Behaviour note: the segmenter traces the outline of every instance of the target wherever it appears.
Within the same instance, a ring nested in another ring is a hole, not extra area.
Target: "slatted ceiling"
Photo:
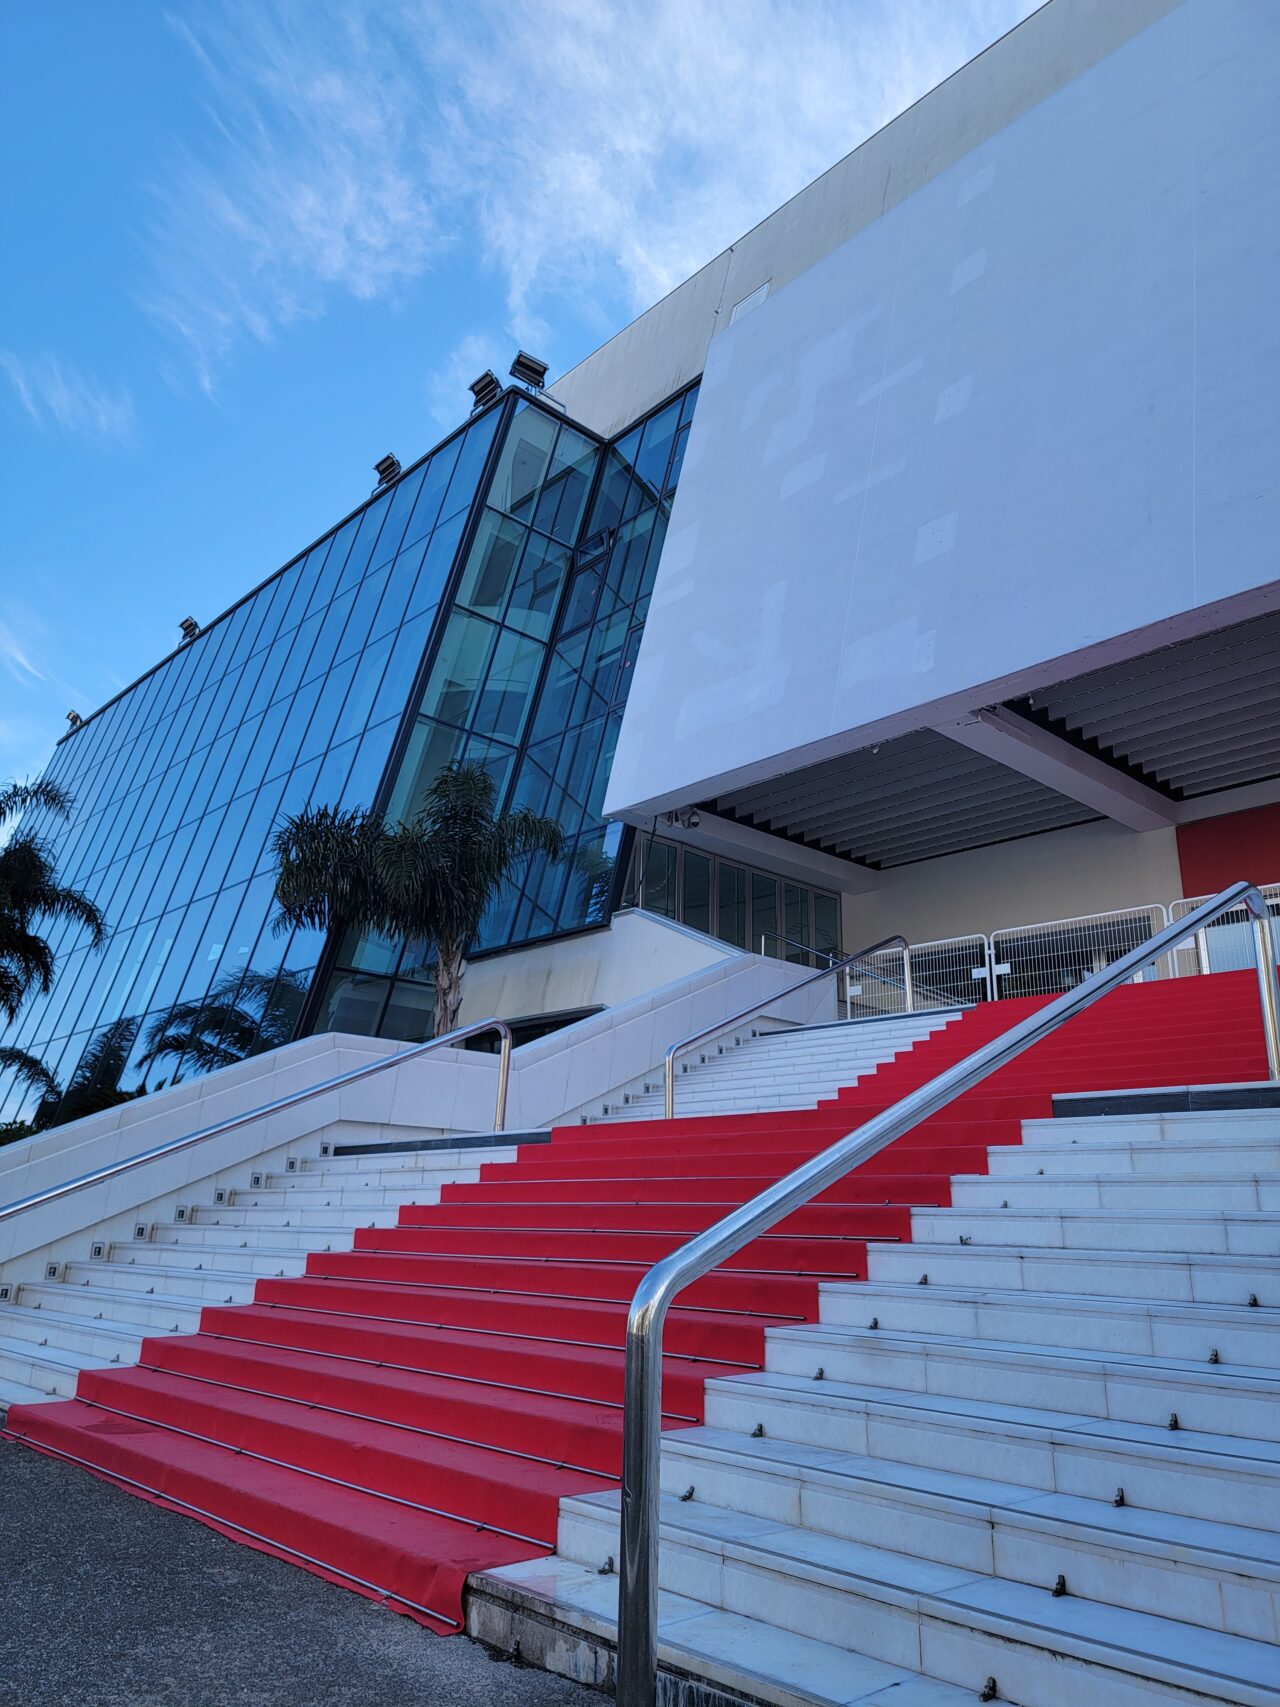
[[[918,732],[784,776],[715,801],[717,812],[874,866],[897,865],[1089,820],[1095,813],[931,731]]]
[[[1013,708],[1024,707],[1070,739],[1093,744],[1146,780],[1178,797],[1192,797],[1280,775],[1280,610],[1040,690]]]

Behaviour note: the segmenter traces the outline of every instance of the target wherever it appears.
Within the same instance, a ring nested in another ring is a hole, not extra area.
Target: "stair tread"
[[[758,1439],[705,1425],[668,1434],[664,1440],[664,1457],[739,1462],[755,1475],[763,1470],[808,1481],[866,1484],[880,1497],[916,1498],[972,1508],[974,1515],[1021,1519],[1047,1529],[1066,1524],[1076,1529],[1101,1532],[1110,1545],[1136,1544],[1216,1556],[1214,1562],[1237,1559],[1280,1580],[1280,1534],[1128,1505],[1117,1507],[1103,1501],[972,1475],[768,1437]]]
[[[773,1699],[780,1690],[786,1706],[823,1707],[974,1707],[974,1691],[931,1679],[811,1636],[798,1634],[663,1588],[658,1595],[658,1650],[661,1663],[689,1670],[724,1688],[756,1692],[763,1683]],[[555,1558],[501,1567],[479,1578],[485,1589],[504,1598],[512,1594],[545,1608],[553,1617],[610,1637],[616,1627],[617,1580],[568,1560]]]
[[[1005,1341],[917,1330],[885,1328],[874,1330],[827,1322],[771,1327],[768,1336],[799,1339],[820,1349],[822,1340],[852,1342],[869,1349],[897,1346],[925,1353],[962,1354],[994,1363],[1044,1364],[1135,1378],[1160,1378],[1168,1375],[1191,1376],[1208,1385],[1229,1381],[1236,1390],[1251,1386],[1259,1392],[1280,1394],[1280,1369],[1273,1373],[1250,1365],[1234,1365],[1223,1362],[1211,1366],[1199,1361],[1101,1349],[1085,1352],[1073,1348],[1011,1340]]]
[[[1280,1442],[1240,1435],[1226,1435],[1190,1429],[1170,1429],[1070,1412],[860,1383],[844,1383],[828,1378],[818,1385],[812,1379],[767,1370],[714,1379],[714,1385],[740,1398],[761,1387],[769,1398],[801,1397],[804,1402],[837,1410],[875,1409],[977,1425],[1028,1432],[1078,1446],[1100,1441],[1177,1456],[1208,1455],[1232,1468],[1253,1467],[1265,1474],[1280,1474]]]
[[[1163,1315],[1177,1320],[1219,1322],[1226,1326],[1269,1327],[1280,1329],[1280,1307],[1231,1305],[1214,1302],[1108,1297],[1081,1294],[1071,1298],[1071,1311],[1104,1315]],[[997,1305],[1003,1308],[1062,1309],[1063,1294],[1025,1289],[1014,1290],[992,1286],[963,1286],[952,1283],[936,1284],[931,1281],[927,1291],[930,1297],[942,1301]],[[822,1283],[823,1295],[832,1292],[861,1300],[882,1297],[919,1303],[921,1290],[918,1285],[869,1279],[854,1289],[829,1280]]]
[[[1119,1668],[1166,1681],[1200,1680],[1249,1686],[1255,1699],[1280,1701],[1275,1645],[1070,1595],[1055,1598],[1045,1589],[926,1560],[815,1531],[663,1496],[659,1513],[664,1537],[721,1557],[755,1562],[778,1574],[883,1601],[889,1605],[970,1622],[976,1617],[991,1635],[1017,1630],[1022,1639],[1087,1658],[1105,1657]],[[617,1520],[618,1495],[605,1493],[570,1496],[565,1506],[600,1523],[611,1536]]]

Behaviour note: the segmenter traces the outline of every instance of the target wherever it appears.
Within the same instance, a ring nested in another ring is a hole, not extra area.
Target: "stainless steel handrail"
[[[497,1031],[501,1038],[494,1132],[502,1132],[505,1122],[513,1034],[505,1021],[490,1018],[359,1067],[220,1122],[5,1205],[0,1205],[0,1221],[112,1178],[157,1159],[177,1153],[270,1114],[298,1106],[321,1095],[422,1057],[437,1049],[448,1047],[491,1031]]]
[[[767,939],[771,938],[781,944],[795,948],[816,957],[823,957],[829,969],[839,957],[811,945],[799,942],[775,931],[767,930],[760,933],[760,952],[762,956],[766,953],[764,945]]]
[[[1270,1078],[1280,1081],[1280,1003],[1266,901],[1255,886],[1241,881],[897,1102],[659,1262],[641,1281],[630,1308],[627,1325],[616,1707],[655,1707],[657,1677],[657,1619],[662,1333],[666,1313],[676,1294],[816,1195],[1186,938],[1242,903],[1254,920],[1258,979]]]
[[[674,1106],[675,1062],[680,1054],[706,1040],[757,1014],[764,1008],[848,967],[871,954],[892,946],[900,946],[906,963],[909,953],[908,944],[903,936],[895,934],[816,971],[809,977],[789,986],[784,986],[743,1010],[672,1044],[666,1053],[664,1063],[665,1119],[673,1118]]]

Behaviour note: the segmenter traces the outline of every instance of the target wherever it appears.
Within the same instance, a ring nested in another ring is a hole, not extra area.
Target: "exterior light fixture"
[[[74,730],[81,726],[84,720],[78,712],[74,710],[70,710],[67,714],[67,720],[72,730]]]
[[[511,377],[535,390],[541,390],[545,387],[548,370],[548,364],[535,358],[522,350],[517,354],[509,370]]]
[[[181,620],[180,627],[184,640],[191,641],[201,633],[200,625],[193,617],[187,616]]]
[[[386,484],[398,477],[401,472],[401,465],[399,460],[394,454],[388,453],[377,462],[374,466],[378,479],[378,486]]]
[[[478,378],[471,382],[469,387],[474,399],[473,410],[485,407],[501,396],[502,386],[496,375],[490,370],[485,370]]]

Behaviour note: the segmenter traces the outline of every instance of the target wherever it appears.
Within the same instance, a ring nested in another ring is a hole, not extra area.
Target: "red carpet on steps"
[[[353,1250],[311,1254],[302,1278],[259,1280],[252,1305],[205,1308],[197,1335],[146,1340],[138,1365],[83,1372],[75,1399],[12,1408],[6,1434],[406,1611],[439,1630],[458,1629],[467,1573],[552,1550],[561,1496],[617,1484],[626,1306],[646,1266],[795,1165],[1039,1006],[1033,999],[978,1007],[834,1098],[800,1111],[558,1128],[550,1144],[524,1146],[515,1162],[484,1165],[479,1183],[446,1186],[440,1205],[403,1207],[397,1227],[358,1230]],[[867,1240],[910,1238],[910,1205],[949,1203],[952,1174],[985,1171],[987,1144],[1019,1142],[1021,1119],[1050,1115],[1053,1092],[1258,1080],[1266,1075],[1255,977],[1244,972],[1121,988],[686,1291],[668,1318],[663,1399],[670,1428],[700,1421],[705,1378],[760,1367],[768,1324],[816,1319],[820,1278],[865,1278]]]

